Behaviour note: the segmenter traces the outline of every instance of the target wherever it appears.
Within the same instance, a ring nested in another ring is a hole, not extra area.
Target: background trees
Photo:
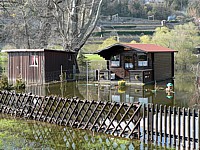
[[[101,45],[99,45],[98,49],[101,50],[111,45],[119,43],[118,38],[119,37],[113,36],[109,38],[106,39],[106,41],[105,39]]]
[[[4,9],[1,9],[0,21],[2,26],[1,29],[1,42],[2,46],[11,45],[8,47],[19,48],[37,48],[46,47],[48,44],[48,39],[50,35],[51,27],[50,23],[48,23],[48,18],[41,16],[44,16],[46,12],[43,12],[41,8],[46,7],[45,3],[40,3],[39,8],[36,7],[35,2],[36,1],[29,1],[20,0],[16,1],[2,1],[0,6]]]
[[[62,39],[63,47],[64,50],[69,51],[74,51],[78,52],[85,43],[94,29],[96,25],[98,17],[100,13],[100,9],[102,1],[103,0],[73,0],[69,1],[61,0],[55,0],[57,1],[50,0],[49,7],[50,11],[55,19],[56,23],[57,23],[57,27],[59,34]]]
[[[1,42],[5,44],[5,43],[9,43],[12,47],[19,48],[45,48],[54,45],[61,45],[65,51],[76,51],[78,52],[92,32],[96,24],[99,14],[102,0],[73,0],[69,1],[61,0],[19,0],[17,1],[2,1],[1,6],[2,7],[0,20],[2,21],[3,27],[1,27],[2,32]]]
[[[113,1],[105,0],[73,0],[69,1],[63,0],[20,0],[16,1],[12,0],[8,1],[1,0],[0,20],[1,24],[0,29],[0,37],[1,47],[8,44],[15,48],[62,48],[68,51],[79,51],[85,43],[96,25],[98,17],[100,14],[101,3],[103,5],[101,14],[106,15],[112,15],[117,13],[121,16],[140,17],[147,18],[148,15],[154,15],[156,19],[165,19],[175,10],[180,10],[175,6],[181,4],[181,8],[186,8],[189,0],[164,0],[164,3],[144,3],[143,1],[135,0],[111,0]],[[169,31],[164,31],[164,28],[157,30],[152,40],[158,44],[161,43],[168,47],[170,46],[168,40],[164,40],[170,37]],[[188,12],[190,12],[191,16],[199,16],[199,4],[198,0],[191,0],[189,3]],[[164,38],[160,38],[160,34],[166,37]],[[142,38],[143,42],[145,43],[145,37]]]
[[[187,8],[188,2],[188,0],[164,0],[165,6],[166,8],[170,8],[170,9],[182,11],[183,9]]]
[[[188,5],[188,3],[192,3],[188,0],[162,0],[164,1],[160,3],[160,2],[153,1],[147,2],[149,1],[133,0],[115,0],[107,1],[109,0],[104,0],[103,3],[103,7],[101,13],[103,15],[107,16],[117,14],[121,17],[133,17],[144,18],[148,18],[148,15],[154,15],[156,19],[167,19],[167,16],[171,15],[175,13],[175,11],[184,11],[187,9]],[[191,0],[194,1],[199,1],[197,0]]]
[[[165,27],[157,28],[155,33],[153,36],[151,41],[156,44],[171,48],[178,51],[175,56],[175,60],[177,65],[177,68],[181,70],[189,70],[192,64],[196,64],[198,60],[199,61],[197,57],[193,55],[195,48],[199,43],[200,39],[198,27],[196,26],[192,23],[186,23],[188,24],[181,25],[177,25],[174,29],[170,30],[169,29]]]
[[[193,16],[191,17],[196,17],[196,18],[200,17],[200,4],[199,0],[190,0],[188,6],[187,11],[188,15]]]

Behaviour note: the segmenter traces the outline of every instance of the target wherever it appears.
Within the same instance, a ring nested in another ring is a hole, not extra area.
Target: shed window
[[[126,56],[125,55],[124,60],[125,69],[132,69],[133,67],[133,61],[132,56]]]
[[[111,59],[111,66],[114,67],[119,67],[120,65],[120,55],[114,55],[116,56],[112,56]]]
[[[30,56],[30,61],[29,59],[30,65],[31,66],[38,66],[38,55],[34,54],[33,54],[31,55]]]
[[[138,54],[138,66],[148,66],[148,64],[147,55],[143,53],[139,53],[141,54]]]

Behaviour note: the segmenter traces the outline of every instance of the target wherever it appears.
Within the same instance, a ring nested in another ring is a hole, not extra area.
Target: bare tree
[[[49,18],[45,17],[41,17],[41,11],[37,11],[43,8],[48,5],[41,5],[46,3],[41,3],[40,8],[40,9],[34,7],[34,5],[33,1],[21,0],[16,1],[12,0],[8,0],[10,1],[1,1],[1,12],[0,20],[2,25],[1,32],[2,34],[1,43],[10,45],[17,48],[42,48],[47,46],[48,44],[48,39],[50,36],[51,27],[51,23],[48,22]],[[43,16],[46,15],[43,11]]]
[[[187,11],[188,15],[194,17],[199,18],[200,16],[200,5],[199,0],[190,0],[188,6]]]
[[[63,48],[66,51],[74,51],[78,52],[85,43],[91,34],[94,29],[96,25],[97,21],[100,11],[102,0],[51,0],[50,7],[49,7],[55,19],[58,26],[58,30],[62,38]]]
[[[4,43],[10,43],[17,48],[45,48],[49,45],[57,45],[62,44],[64,51],[73,51],[78,52],[85,43],[91,34],[95,27],[99,16],[102,0],[17,0],[19,1],[11,0],[7,0],[5,3],[5,0],[0,1],[0,7],[2,8],[3,14],[0,18],[4,25],[2,39]]]

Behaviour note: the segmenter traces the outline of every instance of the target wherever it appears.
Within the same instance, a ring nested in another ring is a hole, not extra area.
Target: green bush
[[[16,82],[15,86],[14,86],[16,90],[20,90],[25,89],[25,84],[21,78],[17,78],[16,81]]]
[[[0,89],[3,90],[8,90],[12,89],[11,86],[12,85],[9,85],[7,76],[3,74],[0,81]]]

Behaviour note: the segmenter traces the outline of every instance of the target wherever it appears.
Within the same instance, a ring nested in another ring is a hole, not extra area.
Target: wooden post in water
[[[145,142],[145,111],[146,107],[145,109],[146,105],[144,103],[143,105],[143,142]]]
[[[147,139],[149,142],[149,104],[147,104]]]
[[[183,148],[185,148],[185,108],[183,108],[183,120],[182,124],[183,130],[183,135],[182,140],[183,144]]]
[[[156,104],[155,108],[156,106],[156,114],[155,112],[156,115],[155,117],[156,121],[155,119],[156,123],[155,136],[156,140],[155,138],[155,141],[158,142],[158,105]]]
[[[138,139],[140,139],[141,134],[140,130],[141,130],[140,126],[141,128],[141,123],[140,122],[142,121],[139,121],[138,126]],[[140,117],[140,112],[142,111],[138,111],[138,119],[137,117],[138,121]],[[136,111],[138,109],[133,110]],[[142,105],[141,104],[141,106],[142,106]],[[137,122],[137,121],[136,120],[136,122]]]
[[[191,128],[190,123],[190,108],[188,108],[188,116],[187,120],[188,128],[188,139],[187,137],[188,141],[188,147],[190,150],[190,126]]]
[[[164,109],[164,143],[166,146],[167,136],[166,134],[167,134],[166,130],[167,132],[167,109],[165,104]]]
[[[151,141],[153,141],[153,135],[154,121],[154,104],[151,104]]]
[[[162,118],[162,105],[160,105],[160,143],[162,143],[162,125],[163,127]]]
[[[176,108],[174,105],[173,110],[173,146],[177,145],[176,144]]]
[[[177,124],[178,130],[178,145],[180,148],[180,131],[181,127],[180,120],[181,122],[180,117],[180,107],[178,107],[178,124],[177,122],[178,126]]]
[[[192,139],[193,143],[193,149],[196,149],[195,140],[195,130],[196,132],[195,125],[195,109],[193,107],[193,114],[192,112],[193,116],[193,124],[192,122],[193,126],[193,139],[192,137],[193,141]]]
[[[171,147],[171,131],[172,127],[171,116],[172,115],[171,110],[171,106],[169,106],[169,111],[168,112],[169,116],[168,114],[169,118],[169,123],[168,121],[169,125],[169,144]]]
[[[198,122],[197,120],[198,128],[198,136],[197,134],[198,140],[198,147],[200,150],[200,110],[198,108]]]

